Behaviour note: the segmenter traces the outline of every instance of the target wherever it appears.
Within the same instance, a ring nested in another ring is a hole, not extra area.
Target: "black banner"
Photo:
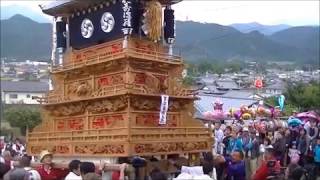
[[[98,44],[119,38],[124,35],[123,29],[124,19],[125,19],[124,14],[123,2],[118,0],[115,4],[111,3],[109,7],[98,8],[96,11],[92,10],[91,13],[87,13],[83,15],[81,11],[79,16],[75,15],[74,17],[70,19],[70,45],[75,49],[79,49]],[[113,29],[109,32],[104,32],[107,30],[101,28],[101,19],[104,13],[108,12],[112,15],[114,20],[114,24]],[[87,19],[91,21],[93,26],[93,32],[91,37],[84,38],[81,32],[81,25],[84,19]],[[132,23],[131,24],[132,29],[131,34],[138,33],[138,26],[136,22],[137,17],[137,13],[136,8],[134,3],[132,1],[130,11]]]
[[[66,23],[63,21],[58,21],[60,22],[56,22],[56,27],[57,43],[57,48],[64,48],[65,50],[66,46]]]
[[[173,43],[169,41],[171,41],[171,40],[175,38],[175,25],[174,14],[174,10],[170,9],[165,8],[167,9],[164,10],[164,37],[167,43]]]

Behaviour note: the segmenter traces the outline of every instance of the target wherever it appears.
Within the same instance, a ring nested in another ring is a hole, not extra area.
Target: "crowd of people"
[[[40,152],[39,159],[40,164],[32,164],[32,157],[25,154],[21,156],[12,157],[11,151],[4,151],[0,157],[0,179],[7,180],[71,180],[101,180],[101,176],[104,166],[98,165],[91,162],[82,162],[79,160],[72,160],[66,167],[62,164],[55,164],[53,161],[53,154],[46,150]],[[124,179],[124,171],[127,164],[121,164],[119,167],[118,176],[116,178],[117,180]]]
[[[251,180],[279,179],[300,180],[301,178],[310,179],[317,179],[320,175],[320,132],[317,120],[311,120],[304,124],[293,126],[274,126],[271,128],[259,128],[253,123],[240,124],[236,123],[228,125],[217,123],[214,126],[214,131],[215,139],[214,150],[218,159],[221,163],[216,166],[217,176],[217,180]]]
[[[140,170],[146,166],[147,162],[162,161],[154,157],[139,157],[119,159],[119,166],[117,170],[112,169],[112,173],[109,177],[113,180],[120,180],[133,178],[135,179],[162,180],[173,179],[177,180],[184,179],[189,179],[234,180],[299,180],[303,179],[308,180],[317,180],[320,176],[320,123],[316,120],[310,120],[304,124],[300,124],[293,126],[267,126],[263,128],[252,122],[222,123],[215,123],[213,132],[215,141],[214,142],[213,152],[203,153],[194,171],[188,163],[178,163],[182,157],[171,155],[167,157],[169,161],[176,168],[176,172],[169,176],[158,168],[155,168],[147,174],[143,174]],[[67,165],[56,164],[52,161],[54,157],[52,153],[46,150],[41,152],[36,160],[40,163],[36,165],[32,164],[35,159],[26,154],[25,146],[19,139],[5,143],[1,138],[0,145],[1,154],[0,159],[0,179],[9,180],[20,180],[24,179],[35,180],[96,180],[101,179],[105,166],[91,162],[82,162],[79,160],[73,160]],[[201,173],[196,176],[189,176],[187,172],[198,171],[200,166]],[[133,175],[124,170],[131,169]],[[181,159],[185,162],[187,162],[187,159]]]

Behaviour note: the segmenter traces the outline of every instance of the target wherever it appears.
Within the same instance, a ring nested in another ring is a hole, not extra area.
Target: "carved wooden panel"
[[[199,142],[167,142],[151,143],[147,143],[135,144],[133,147],[135,153],[139,154],[158,153],[170,153],[177,152],[179,153],[184,152],[201,151],[205,151],[210,149],[210,143],[209,143],[205,141],[201,141]]]
[[[132,72],[131,75],[131,77],[133,77],[132,81],[130,83],[134,85],[132,86],[138,87],[142,87],[147,93],[154,94],[165,94],[167,89],[168,89],[168,85],[167,76],[165,75],[158,75],[148,72]]]
[[[31,154],[39,155],[42,150],[48,150],[53,153],[56,154],[70,154],[72,153],[71,149],[72,149],[71,145],[63,144],[65,145],[40,145],[30,146],[30,150]]]
[[[85,117],[69,117],[67,118],[55,119],[55,130],[58,131],[72,131],[72,130],[76,131],[80,130],[84,130],[84,125]]]
[[[89,129],[100,129],[111,128],[116,126],[117,127],[122,127],[124,126],[124,122],[126,119],[126,118],[125,114],[114,114],[112,115],[100,115],[90,116],[89,119]]]
[[[76,154],[95,155],[113,155],[118,154],[118,155],[126,153],[125,152],[125,145],[121,144],[107,144],[99,143],[97,144],[87,144],[75,145],[74,150],[74,151]]]
[[[116,53],[123,51],[122,46],[122,41],[115,41],[108,43],[104,43],[96,46],[92,46],[92,47],[81,50],[75,50],[73,51],[72,62],[76,63],[83,62],[86,60],[95,59],[99,57],[109,56]]]
[[[74,81],[68,82],[66,82],[65,87],[65,97],[70,100],[75,99],[81,98],[90,97],[93,90],[93,85],[91,79],[83,79],[81,80]]]
[[[49,113],[51,115],[56,117],[65,116],[81,115],[84,114],[86,107],[87,103],[85,102],[78,102],[76,103],[71,103],[62,105],[54,106],[47,106],[46,109]]]
[[[93,113],[93,114],[109,112],[115,112],[123,110],[128,106],[128,99],[125,97],[120,97],[116,98],[112,98],[96,100],[92,101],[89,103],[88,104],[87,109],[89,113]]]
[[[120,72],[122,73],[110,74],[104,75],[96,77],[95,80],[95,87],[99,89],[104,87],[113,86],[126,83],[125,82],[125,72]]]
[[[159,113],[149,113],[145,112],[147,113],[136,113],[138,114],[134,115],[135,119],[135,124],[136,126],[147,127],[177,127],[179,123],[180,118],[179,114],[168,114],[167,117],[167,121],[166,125],[159,125]]]

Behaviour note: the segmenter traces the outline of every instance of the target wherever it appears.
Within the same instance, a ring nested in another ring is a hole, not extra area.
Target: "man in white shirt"
[[[80,172],[80,166],[81,162],[78,160],[72,160],[69,164],[69,171],[70,171],[68,175],[66,176],[65,180],[82,180],[82,178]]]
[[[12,149],[18,154],[16,155],[22,156],[24,152],[25,148],[24,148],[23,144],[21,144],[20,140],[18,138],[14,141],[16,142],[12,145]]]
[[[215,123],[215,150],[217,153],[218,154],[223,154],[223,144],[222,146],[223,142],[224,134],[222,129],[221,128],[221,123]]]

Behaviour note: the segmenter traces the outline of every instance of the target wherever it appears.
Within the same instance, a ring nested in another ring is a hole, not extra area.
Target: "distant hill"
[[[287,61],[305,63],[311,63],[318,64],[319,58],[319,27],[294,27],[276,33],[270,36],[264,35],[257,31],[253,31],[249,33],[243,33],[230,26],[224,26],[212,23],[208,24],[189,21],[176,21],[177,37],[175,47],[175,52],[179,51],[186,60],[196,62],[207,59],[224,61],[229,60],[243,60],[266,61]],[[37,60],[50,59],[51,53],[51,42],[52,24],[48,23],[39,23],[21,15],[16,15],[6,20],[1,20],[1,58],[6,57],[10,59],[27,60],[25,59]]]
[[[276,41],[269,36],[264,35],[257,31],[255,31],[248,33],[242,33],[234,28],[232,27],[215,24],[205,24],[194,22],[185,22],[177,21],[177,45],[184,57],[192,61],[198,61],[202,59],[238,60],[273,61],[289,61],[310,62],[317,63],[318,61],[317,57],[313,54],[309,54],[304,47],[295,47],[282,43]],[[309,33],[302,30],[301,33]],[[309,45],[314,47],[314,44]]]
[[[319,37],[319,33],[320,31],[319,26],[315,27],[309,26],[302,26],[298,27],[295,27],[284,30],[276,33],[269,37],[276,42],[278,42],[286,45],[309,50],[318,50],[319,53],[319,41],[320,41]]]
[[[33,59],[40,60],[46,60],[50,59],[51,48],[51,44],[52,38],[51,39],[52,29],[52,24],[48,23],[39,23],[32,20],[24,16],[20,15],[15,15],[9,19],[5,20],[1,20],[1,57],[6,57],[11,59],[24,60],[28,59],[33,60]]]
[[[231,24],[230,26],[240,31],[240,32],[247,33],[254,31],[258,31],[263,34],[266,35],[270,35],[279,31],[281,31],[289,28],[293,26],[285,25],[286,24],[273,25],[263,25],[259,23],[255,22],[251,22],[253,23],[239,23]]]
[[[17,14],[22,14],[22,15],[31,19],[37,22],[44,23],[49,23],[51,22],[49,18],[46,17],[46,15],[41,13],[41,11],[38,12],[32,9],[25,6],[17,5],[10,5],[8,6],[1,6],[1,20],[8,19]],[[39,9],[40,11],[40,6]]]

